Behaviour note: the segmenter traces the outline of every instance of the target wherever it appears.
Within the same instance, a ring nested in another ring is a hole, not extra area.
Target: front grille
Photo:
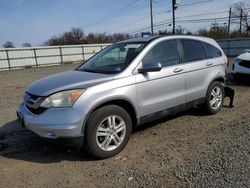
[[[38,115],[42,113],[48,109],[46,108],[40,107],[36,108],[36,109],[31,107],[27,105],[26,104],[26,108],[31,112],[34,114]]]
[[[44,97],[37,96],[29,93],[27,91],[24,96],[24,101],[27,109],[34,114],[38,115],[39,114],[43,113],[47,108],[40,107],[40,105],[44,99]]]
[[[250,61],[247,61],[243,60],[238,64],[241,66],[248,68],[250,68]]]

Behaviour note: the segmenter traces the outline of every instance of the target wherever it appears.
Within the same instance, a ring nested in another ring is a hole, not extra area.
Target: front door
[[[176,40],[165,40],[155,45],[145,56],[142,61],[142,65],[148,63],[161,63],[163,68],[157,72],[150,72],[138,74],[136,76],[137,94],[139,106],[140,114],[141,117],[147,116],[156,113],[160,114],[168,109],[172,108],[185,103],[185,74],[184,65],[180,63],[180,58],[177,46]]]

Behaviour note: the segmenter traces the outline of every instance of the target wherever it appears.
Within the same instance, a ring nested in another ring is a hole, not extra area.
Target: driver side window
[[[142,62],[143,64],[152,63],[161,63],[162,67],[170,66],[173,65],[178,64],[180,60],[179,55],[177,44],[176,40],[168,40],[160,43],[153,47],[143,59]]]

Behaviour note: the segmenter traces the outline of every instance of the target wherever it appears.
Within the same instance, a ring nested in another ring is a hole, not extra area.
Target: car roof
[[[132,38],[118,42],[119,43],[127,43],[125,42],[132,43],[148,43],[156,39],[162,37],[160,36],[151,36],[147,37],[140,37]]]
[[[175,39],[173,38],[186,39],[193,39],[200,40],[212,43],[214,43],[214,40],[210,38],[198,36],[188,35],[155,35],[157,36],[142,37],[138,37],[132,38],[118,42],[116,43],[125,43],[123,42],[132,43],[150,43],[150,42],[155,40],[158,39],[163,38],[167,38],[171,39],[171,38]]]
[[[224,54],[223,50],[221,48],[217,42],[214,39],[206,37],[201,36],[187,35],[155,35],[157,36],[141,37],[133,38],[118,42],[115,44],[124,43],[143,43],[148,44],[152,42],[152,41],[164,39],[187,39],[196,40],[208,43],[211,45],[212,45],[218,49]]]

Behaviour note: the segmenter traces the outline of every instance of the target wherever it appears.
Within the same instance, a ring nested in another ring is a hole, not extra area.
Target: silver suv
[[[219,45],[212,39],[208,38],[189,36],[159,36],[157,37],[137,38],[115,43],[100,52],[74,70],[53,75],[34,82],[28,86],[24,96],[24,100],[17,111],[18,116],[24,126],[40,136],[51,140],[58,139],[70,140],[84,145],[89,153],[98,158],[105,158],[113,156],[121,151],[127,143],[134,127],[192,107],[198,105],[203,106],[209,114],[215,114],[222,108],[224,97],[225,67],[227,63],[227,59]]]

